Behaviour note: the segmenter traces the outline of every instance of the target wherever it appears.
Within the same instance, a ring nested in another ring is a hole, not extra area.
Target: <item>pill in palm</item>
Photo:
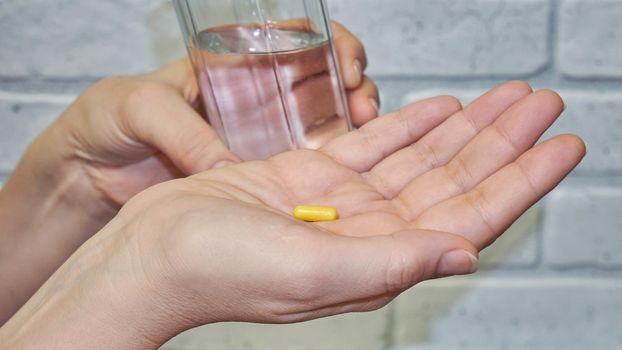
[[[295,218],[306,221],[311,222],[329,221],[336,220],[338,216],[336,209],[332,207],[316,206],[299,205],[294,208],[293,215]]]

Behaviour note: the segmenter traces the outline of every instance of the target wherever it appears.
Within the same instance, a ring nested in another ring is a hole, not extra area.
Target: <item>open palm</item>
[[[196,177],[234,187],[245,194],[236,199],[254,202],[288,214],[299,204],[335,206],[338,210],[341,220],[317,224],[330,231],[349,236],[369,236],[415,228],[449,232],[466,237],[480,249],[487,246],[526,210],[549,191],[573,169],[584,155],[584,144],[577,136],[561,135],[534,147],[536,142],[561,113],[564,107],[558,95],[551,91],[532,92],[526,84],[512,81],[488,93],[463,110],[457,100],[450,97],[439,97],[420,102],[366,125],[359,130],[332,142],[319,151],[299,151],[282,154],[264,162],[251,162],[219,172],[208,172]]]
[[[174,266],[175,286],[183,286],[219,306],[210,308],[209,318],[201,313],[195,317],[202,322],[233,320],[264,322],[291,322],[351,311],[371,310],[383,306],[402,291],[423,280],[473,272],[477,269],[477,252],[490,244],[526,210],[561,181],[581,160],[585,152],[584,143],[576,136],[561,135],[533,147],[542,134],[563,111],[563,101],[552,91],[533,92],[526,83],[510,82],[491,91],[463,109],[455,98],[441,97],[425,100],[368,123],[359,130],[334,140],[318,151],[302,150],[280,154],[266,161],[248,162],[206,172],[149,190],[129,202],[120,215],[128,220],[146,212],[147,219],[135,220],[139,231],[159,231],[170,240],[157,246],[165,247],[167,266]],[[333,206],[341,216],[337,221],[307,224],[291,217],[292,208],[299,204]]]

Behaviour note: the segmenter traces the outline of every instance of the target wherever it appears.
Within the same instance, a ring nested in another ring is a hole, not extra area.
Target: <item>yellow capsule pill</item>
[[[300,205],[295,207],[293,212],[293,216],[298,219],[310,222],[329,221],[336,220],[338,216],[336,209],[332,207],[312,206]]]

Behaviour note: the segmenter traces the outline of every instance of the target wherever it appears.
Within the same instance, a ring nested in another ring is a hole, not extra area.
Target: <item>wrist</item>
[[[0,325],[4,323],[83,242],[96,232],[115,214],[110,208],[90,206],[82,174],[67,158],[65,145],[56,137],[58,125],[54,125],[34,142],[0,191],[0,270],[1,282],[12,287],[0,290]]]
[[[115,215],[118,208],[99,198],[89,182],[83,167],[72,150],[71,141],[67,137],[68,133],[59,119],[32,143],[0,192],[0,202],[11,214],[10,220],[0,220],[0,225],[9,222],[15,227],[12,231],[27,233],[37,226],[48,226],[51,221],[60,219],[66,223],[65,227],[79,227],[89,231],[80,244],[98,230]]]
[[[196,326],[194,322],[175,313],[173,305],[181,301],[173,293],[169,293],[160,279],[147,278],[142,274],[141,261],[137,251],[131,251],[134,243],[128,243],[122,232],[112,233],[111,229],[119,230],[118,223],[114,222],[87,242],[59,269],[6,325],[0,329],[0,343],[10,348],[90,349],[105,348],[146,349],[151,348],[155,349],[183,330]]]

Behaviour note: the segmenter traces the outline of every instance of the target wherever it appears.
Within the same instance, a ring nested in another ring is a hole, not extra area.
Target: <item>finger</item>
[[[430,132],[412,146],[398,152],[374,167],[370,174],[370,181],[385,197],[392,198],[402,191],[407,184],[420,175],[444,165],[451,159],[480,131],[492,123],[505,111],[515,103],[531,93],[531,87],[524,82],[515,81],[504,84],[488,92],[454,115],[441,125]]]
[[[322,306],[356,302],[393,293],[398,293],[424,280],[452,275],[473,273],[477,268],[477,250],[469,241],[459,236],[440,232],[420,230],[407,230],[388,235],[363,238],[352,238],[333,235],[326,237],[327,241],[322,246],[322,254],[316,254],[318,261],[310,266],[317,266],[309,285],[322,286],[314,289],[310,299],[315,300],[310,306]]]
[[[375,118],[379,116],[379,96],[377,87],[373,81],[364,75],[363,81],[358,88],[348,91],[347,94],[349,107],[353,123],[357,127],[359,127]]]
[[[195,78],[195,76],[192,65],[189,59],[185,58],[156,71],[144,75],[145,78],[168,85],[178,91],[183,95],[185,100],[192,104],[199,97],[199,88]]]
[[[561,135],[538,145],[467,193],[438,204],[423,213],[413,221],[413,227],[440,230],[462,234],[481,250],[491,243],[531,206],[552,189],[579,164],[586,152],[585,145],[580,138],[572,135]]]
[[[535,144],[535,143],[560,115],[564,108],[563,100],[554,91],[544,90],[529,95],[515,104],[492,124],[481,132],[470,142],[448,163],[416,178],[399,194],[400,202],[408,213],[407,219],[413,219],[426,209],[447,199],[467,192],[495,172],[516,159]]]
[[[373,120],[359,129],[335,139],[323,147],[321,151],[343,165],[358,172],[366,171],[394,152],[406,146],[411,144],[441,123],[461,108],[459,101],[453,97],[443,96],[421,101],[378,119]]]
[[[364,71],[367,65],[367,60],[363,44],[349,31],[343,26],[336,22],[332,22],[333,38],[345,88],[350,89],[356,88],[361,84]]]
[[[237,157],[229,151],[221,141],[216,133],[208,124],[187,102],[179,93],[170,88],[157,84],[144,84],[128,96],[123,108],[125,132],[136,140],[146,143],[164,153],[184,174],[189,175],[238,161]]]

